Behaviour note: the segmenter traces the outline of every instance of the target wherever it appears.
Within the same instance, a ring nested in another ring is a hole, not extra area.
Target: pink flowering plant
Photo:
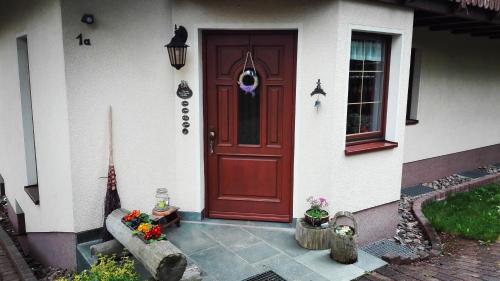
[[[323,223],[328,221],[329,217],[329,212],[325,209],[328,207],[328,203],[326,199],[322,197],[317,197],[309,196],[306,201],[310,204],[310,207],[306,212],[305,216],[308,223],[314,226],[319,226]]]

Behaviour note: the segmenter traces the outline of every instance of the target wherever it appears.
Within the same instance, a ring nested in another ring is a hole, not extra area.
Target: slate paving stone
[[[270,270],[272,270],[276,273],[284,278],[289,281],[297,281],[306,276],[314,272],[304,265],[296,261],[290,257],[281,253],[280,255],[274,256],[268,259],[259,262],[254,265],[258,271],[263,272]]]
[[[484,170],[480,169],[476,169],[476,170],[467,171],[459,173],[458,174],[462,176],[472,178],[474,179],[482,177],[488,175],[488,173]]]
[[[264,242],[259,242],[259,243],[236,251],[236,254],[243,258],[244,259],[251,264],[276,255],[280,253],[280,252],[275,249]]]
[[[212,247],[218,243],[201,231],[201,224],[192,223],[188,223],[184,222],[181,227],[171,227],[167,229],[166,233],[167,239],[171,241],[175,245],[186,254],[189,255],[192,253]]]
[[[360,268],[365,271],[369,272],[386,265],[388,264],[382,260],[371,255],[361,250],[358,250],[358,259],[357,263],[352,264]]]
[[[296,258],[297,261],[305,265],[313,270],[328,280],[332,281],[336,281],[351,280],[361,276],[365,274],[365,270],[352,264],[350,265],[345,265],[335,262],[330,258],[329,254],[330,250],[324,250],[322,251],[312,251],[306,254]]]
[[[248,221],[246,225],[250,226],[263,227],[276,228],[291,229],[295,229],[295,227],[290,223],[269,222],[250,221]]]
[[[309,251],[299,246],[295,239],[293,230],[277,229],[269,230],[271,229],[255,228],[244,228],[248,231],[275,247],[289,255],[295,257],[304,254]]]
[[[413,197],[416,196],[434,191],[434,189],[420,184],[415,186],[403,188],[401,191],[401,193],[407,196]]]
[[[496,163],[498,164],[494,164],[495,167],[500,168],[500,163]]]
[[[257,270],[240,257],[226,249],[222,246],[218,245],[208,249],[202,250],[190,255],[190,258],[194,260],[199,266],[203,273],[217,281],[235,281],[244,279],[259,273]]]
[[[201,230],[215,240],[233,250],[237,250],[251,246],[261,242],[261,240],[255,236],[243,230],[239,227],[235,226],[213,225],[205,224],[201,226]]]
[[[298,279],[300,281],[327,281],[329,280],[320,275],[316,273],[312,272],[312,273],[306,275]]]

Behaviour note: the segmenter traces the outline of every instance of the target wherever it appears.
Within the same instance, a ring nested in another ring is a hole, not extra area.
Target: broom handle
[[[113,107],[109,106],[109,114],[108,118],[109,126],[109,165],[114,165],[113,156],[113,131],[112,112],[112,108]]]

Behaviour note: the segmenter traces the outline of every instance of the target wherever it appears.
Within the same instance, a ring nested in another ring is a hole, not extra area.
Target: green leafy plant
[[[120,261],[116,261],[115,256],[99,256],[98,260],[92,265],[90,269],[74,275],[70,279],[64,278],[57,279],[57,281],[125,281],[139,281],[139,277],[134,268],[134,262],[127,257],[123,257]]]

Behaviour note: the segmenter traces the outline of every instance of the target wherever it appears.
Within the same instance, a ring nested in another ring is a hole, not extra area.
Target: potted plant
[[[329,205],[326,199],[322,197],[316,197],[310,196],[306,201],[310,204],[310,208],[306,211],[304,215],[305,217],[305,221],[310,225],[314,227],[318,227],[325,223],[329,222],[329,213],[324,209]]]

